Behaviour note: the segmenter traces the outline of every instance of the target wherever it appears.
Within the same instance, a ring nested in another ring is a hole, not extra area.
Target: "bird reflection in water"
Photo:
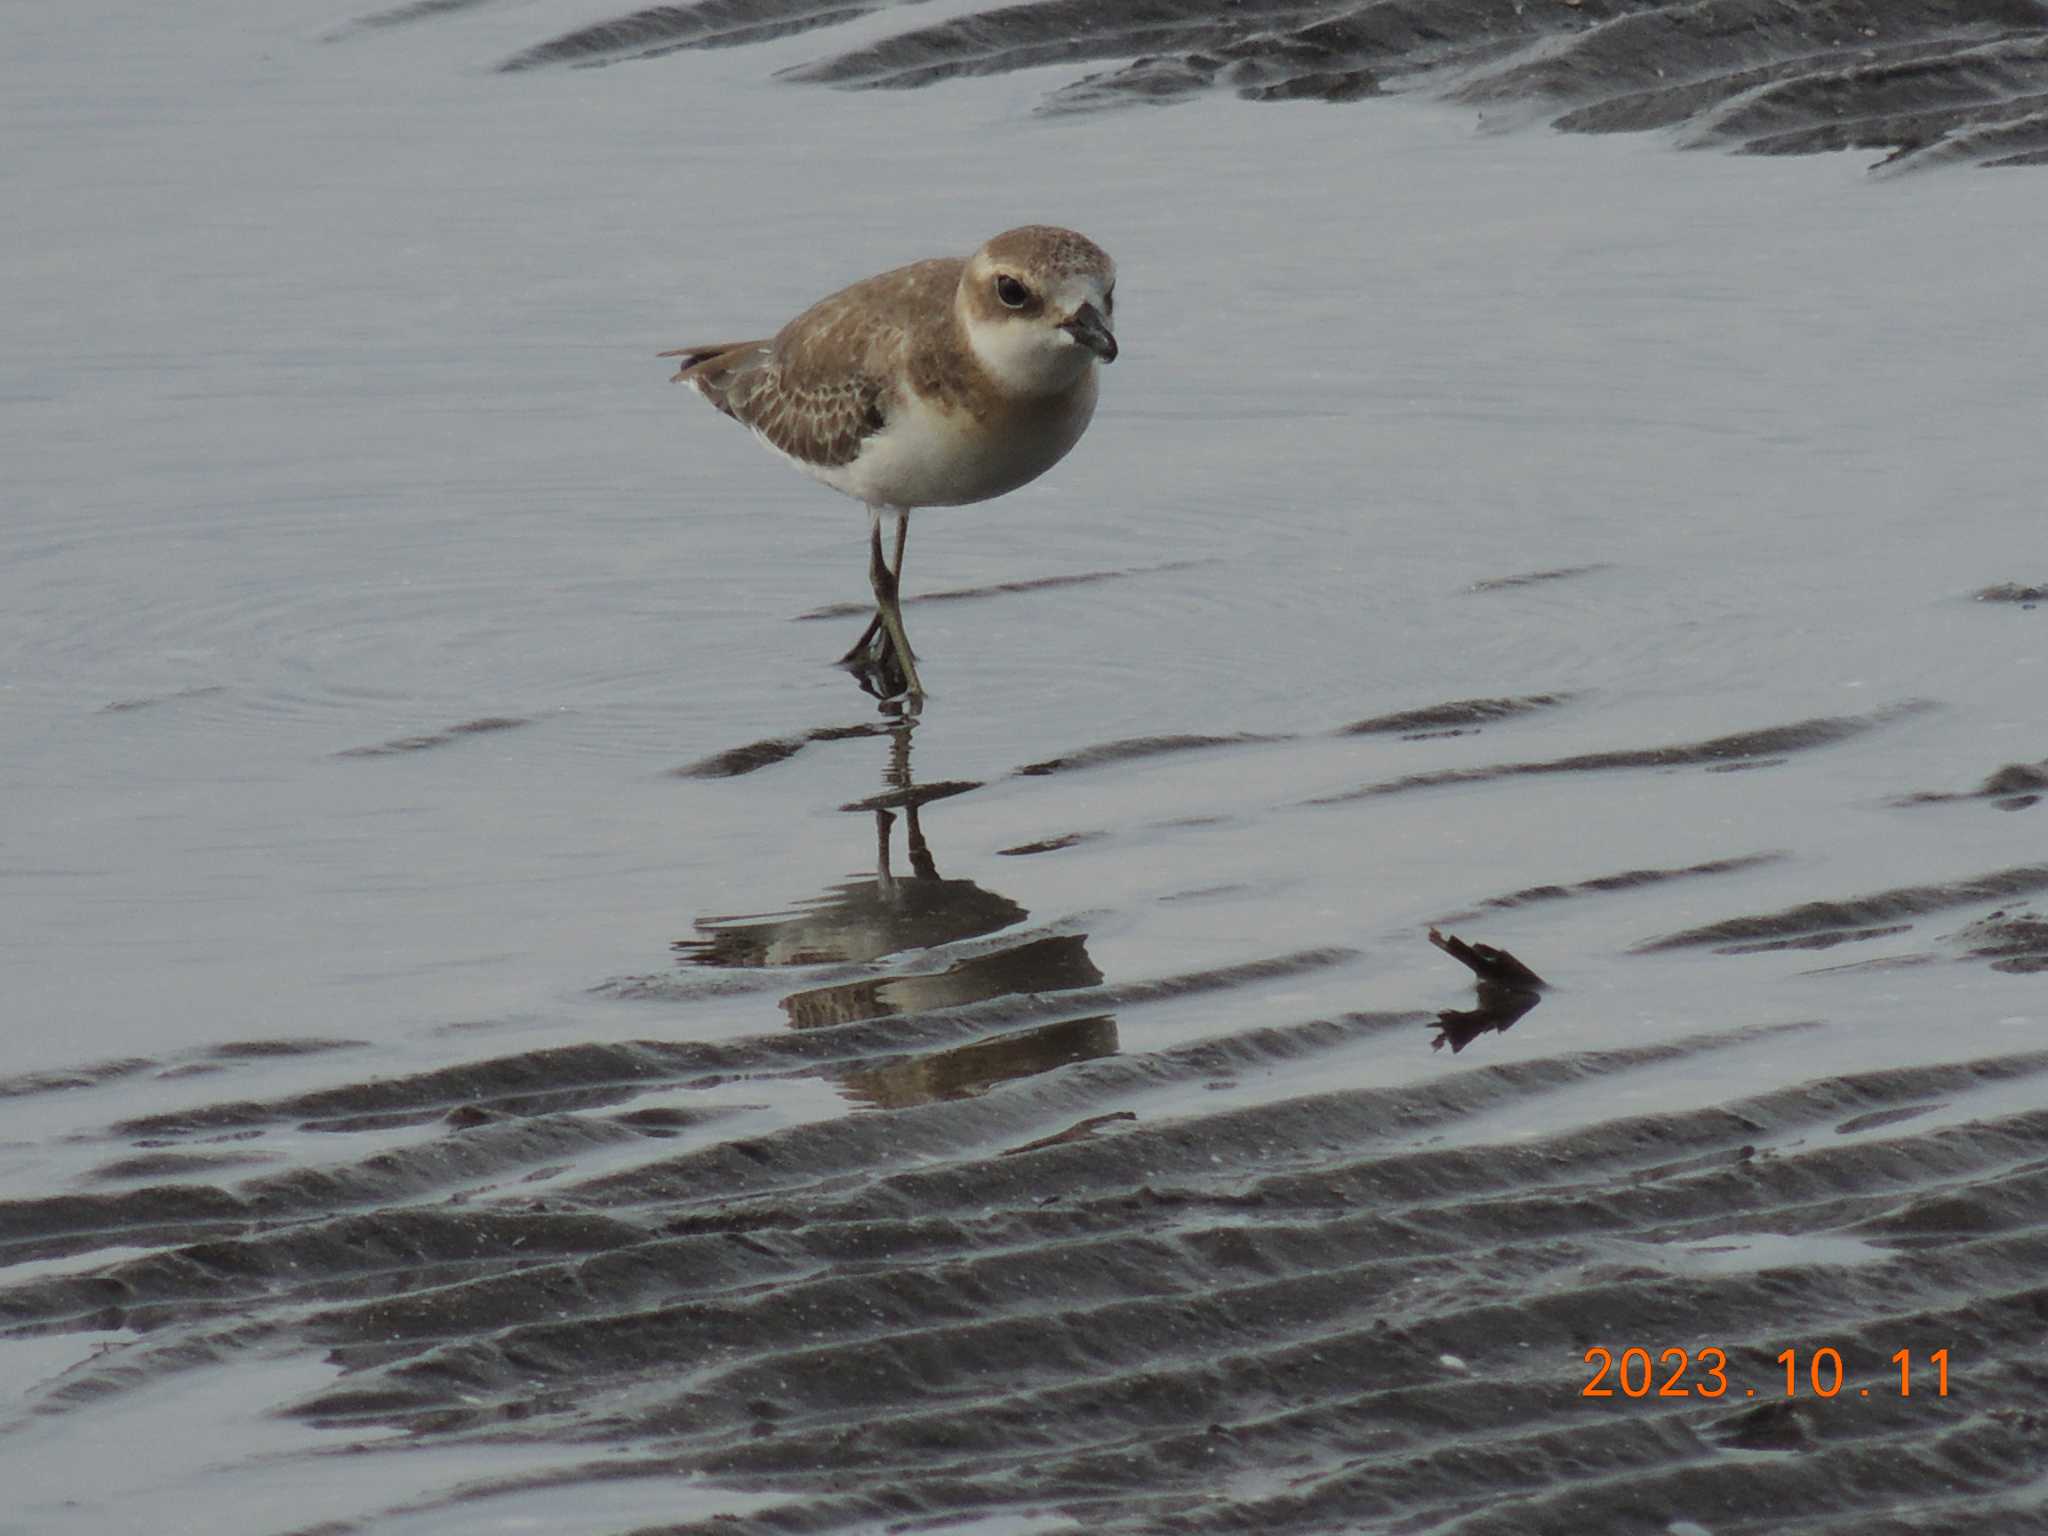
[[[876,874],[840,882],[788,913],[700,919],[694,936],[673,945],[679,957],[695,965],[730,968],[875,964],[889,957],[982,939],[1018,925],[1029,916],[1021,905],[972,881],[941,876],[921,823],[924,806],[980,788],[973,781],[914,782],[910,764],[913,719],[892,729],[884,792],[841,808],[875,818]],[[790,1027],[808,1030],[989,1004],[998,999],[1091,988],[1105,979],[1088,956],[1086,934],[1040,935],[1019,942],[981,947],[939,970],[861,976],[794,991],[780,1001]],[[841,1075],[849,1095],[867,1104],[890,1107],[981,1093],[996,1083],[1116,1052],[1115,1020],[1097,1015],[1004,1033],[953,1047],[857,1066]],[[908,870],[898,870],[893,851],[900,821]]]

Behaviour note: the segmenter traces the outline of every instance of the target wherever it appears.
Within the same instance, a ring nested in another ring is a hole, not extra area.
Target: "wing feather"
[[[747,426],[780,451],[814,466],[842,466],[857,458],[866,439],[884,428],[901,398],[900,380],[921,340],[929,347],[931,328],[951,323],[953,294],[963,262],[936,259],[900,268],[860,282],[811,306],[771,339],[680,348],[660,355],[683,359],[674,380],[690,383],[718,409]]]

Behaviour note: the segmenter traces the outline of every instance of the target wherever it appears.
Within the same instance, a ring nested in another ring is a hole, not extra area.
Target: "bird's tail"
[[[767,339],[688,346],[661,352],[658,356],[682,360],[670,382],[688,382],[722,411],[726,408],[727,387],[740,375],[750,371],[769,357],[771,344]]]

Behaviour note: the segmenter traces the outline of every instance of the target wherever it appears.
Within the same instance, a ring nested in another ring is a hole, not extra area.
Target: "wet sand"
[[[1515,21],[1475,8],[1400,46],[1395,12],[1256,11],[1259,27],[1160,6],[1141,45],[1117,9],[698,5],[617,20],[483,4],[192,21],[45,17],[22,56],[101,95],[35,97],[25,196],[45,210],[4,274],[37,298],[3,321],[9,459],[26,467],[0,570],[9,724],[0,1159],[0,1532],[1299,1531],[2046,1532],[2048,1244],[2048,640],[2030,255],[2048,232],[2030,170],[1868,178],[1869,157],[1678,155],[1674,142],[1821,149],[1813,122],[1762,133],[1765,104],[1874,89],[1884,69],[1798,53],[1807,33],[1754,27],[1694,95],[1648,90],[1613,58],[1683,64],[1687,11],[1608,19],[1589,3]],[[864,519],[667,390],[652,354],[679,336],[773,317],[840,280],[1030,207],[1095,233],[1119,257],[1122,342],[1096,426],[1058,474],[994,507],[917,519],[905,591],[932,703],[907,722],[830,665],[862,620]],[[2023,24],[1925,11],[1872,47],[1943,116],[1915,164],[1985,160],[1990,120],[2024,122]],[[1665,136],[1474,135],[1474,100],[1592,112],[1569,76]],[[929,191],[904,251],[861,178],[878,157]],[[1959,101],[1972,69],[2010,99]]]
[[[839,812],[874,831],[875,868],[778,914],[697,917],[668,964],[597,987],[642,1033],[363,1078],[360,1047],[281,1040],[8,1084],[12,1102],[198,1070],[210,1087],[193,1107],[121,1120],[88,1134],[102,1161],[70,1189],[3,1209],[9,1337],[116,1341],[37,1387],[32,1420],[47,1433],[184,1380],[286,1355],[324,1360],[328,1377],[271,1405],[331,1441],[465,1467],[465,1455],[530,1446],[540,1459],[296,1530],[471,1528],[572,1493],[585,1530],[951,1529],[984,1516],[1085,1530],[1662,1530],[1689,1519],[1707,1530],[2037,1528],[2026,1490],[2041,1457],[2044,1074],[2038,1032],[1930,1026],[1924,1062],[1860,1065],[1844,1034],[1895,995],[1892,975],[2048,970],[2047,863],[1751,911],[1737,899],[1804,884],[1782,851],[1503,890],[1450,917],[1473,933],[1504,931],[1573,978],[1563,988],[1436,933],[1479,977],[1413,953],[1377,959],[1428,971],[1431,1007],[1377,1007],[1362,951],[1248,933],[1253,958],[1138,977],[1108,974],[1090,945],[1115,908],[1042,921],[998,890],[1014,868],[1215,821],[1160,817],[1143,784],[1167,760],[1246,780],[1245,759],[1306,757],[1358,739],[1363,721],[1314,740],[1140,737],[1018,766],[1015,782],[1094,781],[1111,825],[957,862],[942,852],[988,785],[917,781],[913,726],[885,729],[884,790]],[[1896,729],[1897,711],[1543,761],[1513,753],[1518,701],[1480,699],[1419,711],[1398,743],[1428,753],[1477,732],[1494,764],[1386,778],[1294,807],[1332,817],[1398,792],[1508,796],[1536,774],[1658,782],[1677,801],[1719,770],[1771,772]],[[1699,953],[1725,967],[1768,953],[1801,1000],[1746,1024],[1702,1004],[1718,982],[1685,974]],[[1696,999],[1697,1023],[1582,1028],[1590,991]],[[248,1065],[290,1055],[333,1084],[274,1098],[234,1096]],[[800,1081],[827,1085],[843,1111],[763,1130],[758,1112]],[[1155,897],[1254,913],[1267,904],[1229,883]],[[1612,935],[1606,959],[1562,949],[1570,909]],[[739,1011],[752,1031],[692,1039],[694,1019]],[[1737,916],[1674,928],[1677,909],[1706,901]],[[760,751],[723,757],[774,774],[787,762]],[[702,1517],[645,1520],[665,1496]],[[608,1519],[627,1484],[641,1516]],[[1806,954],[1868,943],[1880,958]],[[740,1514],[714,1488],[760,1500]]]
[[[1213,0],[1161,0],[1110,7],[1088,0],[1033,4],[967,6],[959,16],[904,26],[879,39],[784,68],[786,79],[860,89],[914,89],[953,79],[1080,64],[1090,71],[1047,92],[1040,110],[1053,114],[1172,104],[1227,90],[1248,101],[1348,103],[1400,91],[1439,94],[1511,120],[1544,121],[1572,133],[1677,131],[1681,143],[1773,155],[1881,149],[1886,171],[1945,165],[2032,166],[2048,161],[2048,22],[2033,4],[1958,5],[1949,0],[1785,6],[1750,0],[1705,9],[1673,0],[1627,6],[1584,0],[1532,6],[1516,0],[1455,0],[1426,6],[1285,0],[1219,5]],[[712,0],[699,4],[652,7],[524,47],[498,66],[507,72],[654,60],[681,49],[732,47],[842,26],[891,8],[842,0]],[[427,20],[451,7],[407,7],[368,18],[375,26]]]

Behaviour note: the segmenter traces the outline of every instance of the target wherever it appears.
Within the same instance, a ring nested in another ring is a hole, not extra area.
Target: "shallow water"
[[[1869,179],[1867,158],[1681,155],[1663,138],[1475,132],[1472,112],[1409,101],[1041,113],[1092,65],[848,93],[773,78],[822,56],[814,32],[596,70],[490,68],[587,16],[476,5],[379,28],[309,3],[262,15],[117,6],[23,17],[4,100],[11,205],[37,211],[5,251],[0,397],[12,481],[0,568],[6,1132],[0,1134],[0,1458],[19,1531],[549,1529],[1042,1529],[1782,1529],[2039,1528],[2041,1312],[2048,644],[2033,264],[2048,218],[2028,170]],[[1085,228],[1118,257],[1122,354],[1089,437],[1052,476],[998,503],[914,519],[906,584],[931,705],[905,729],[830,665],[862,621],[865,519],[664,382],[661,346],[770,325],[837,282],[1031,218]],[[1597,1345],[1727,1349],[1742,1401],[1580,1398]],[[1506,1007],[1427,936],[1505,947],[1549,986]],[[1772,1394],[1779,1352],[1847,1356],[1850,1395]],[[1952,1351],[1950,1396],[1883,1387],[1895,1351]],[[835,51],[970,11],[934,5],[839,23]]]

